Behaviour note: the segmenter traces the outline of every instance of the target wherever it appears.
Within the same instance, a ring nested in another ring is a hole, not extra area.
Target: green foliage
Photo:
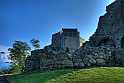
[[[37,43],[41,42],[37,39],[34,38],[31,40],[30,41],[35,48],[36,50],[36,48],[40,48],[40,44]]]
[[[21,73],[19,67],[14,66],[8,69],[3,69],[0,71],[0,75],[7,74],[15,74],[19,73],[17,74]]]
[[[70,48],[66,47],[66,52],[71,52]]]
[[[27,43],[25,42],[19,41],[15,41],[15,44],[14,42],[13,47],[8,49],[8,50],[10,53],[8,56],[8,58],[13,62],[9,63],[11,64],[11,70],[10,68],[11,72],[15,73],[13,72],[17,73],[16,72],[18,73],[22,71],[21,70],[24,66],[24,65],[26,58],[29,54],[30,49],[31,49]]]
[[[119,83],[123,83],[124,81],[124,67],[101,67],[99,68],[82,69],[78,69],[74,70],[76,69],[66,70],[60,70],[54,71],[43,73],[30,73],[22,74],[10,77],[9,76],[9,80],[13,83],[116,83],[114,82]]]
[[[0,71],[0,75],[5,74],[11,74],[11,71],[8,69],[3,69]]]

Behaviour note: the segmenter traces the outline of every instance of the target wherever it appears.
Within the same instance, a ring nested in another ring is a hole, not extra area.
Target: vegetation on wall
[[[71,49],[67,47],[66,48],[66,52],[71,52]]]

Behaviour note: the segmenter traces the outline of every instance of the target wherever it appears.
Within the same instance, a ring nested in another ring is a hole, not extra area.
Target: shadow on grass
[[[13,83],[45,83],[50,80],[55,79],[66,74],[71,73],[74,71],[77,71],[79,69],[67,69],[65,70],[58,70],[47,72],[34,71],[32,72],[24,73],[10,77],[9,80]]]

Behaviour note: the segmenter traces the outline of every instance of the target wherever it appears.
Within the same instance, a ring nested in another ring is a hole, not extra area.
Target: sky
[[[116,0],[0,0],[0,45],[0,51],[4,51],[7,53],[3,55],[1,56],[4,56],[5,55],[4,60],[7,60],[6,54],[9,52],[5,49],[7,49],[10,47],[11,47],[15,40],[26,42],[30,45],[30,40],[34,38],[38,39],[40,41],[40,45],[42,49],[45,45],[49,45],[51,44],[52,34],[59,32],[63,28],[77,28],[80,33],[80,36],[87,41],[88,41],[89,37],[94,33],[97,27],[98,21],[100,16],[104,15],[106,13],[105,11],[106,6]],[[0,63],[1,65],[1,61]]]
[[[7,49],[9,48],[5,46],[0,46],[0,51],[5,52],[5,54],[1,54],[0,57],[1,55],[0,60],[0,72],[1,70],[1,69],[5,69],[9,68],[9,64],[5,62],[10,62],[10,60],[8,60],[7,56],[9,53]]]

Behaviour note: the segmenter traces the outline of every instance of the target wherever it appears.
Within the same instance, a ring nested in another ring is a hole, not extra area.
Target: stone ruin
[[[77,28],[61,28],[63,29],[59,32],[52,35],[52,42],[51,47],[53,50],[60,51],[66,51],[67,46],[71,51],[71,52],[75,52],[74,51],[82,46],[84,42],[84,38],[83,40],[80,36],[80,32],[78,32]]]
[[[85,42],[85,44],[79,49],[72,53],[62,52],[58,53],[55,51],[54,51],[49,47],[48,47],[44,49],[35,50],[31,52],[31,56],[27,57],[24,70],[26,72],[34,70],[48,71],[53,70],[71,68],[79,68],[97,66],[124,66],[124,1],[122,0],[116,0],[116,1],[112,3],[106,7],[106,13],[104,16],[100,16],[98,24],[98,28],[97,28],[95,33],[90,37],[89,41]]]
[[[124,48],[124,1],[122,0],[116,0],[116,1],[106,7],[106,12],[107,12],[104,16],[100,16],[98,24],[98,28],[97,28],[95,33],[92,35],[87,43],[88,44],[91,46],[97,47],[101,45],[105,45],[110,46],[117,48]]]

